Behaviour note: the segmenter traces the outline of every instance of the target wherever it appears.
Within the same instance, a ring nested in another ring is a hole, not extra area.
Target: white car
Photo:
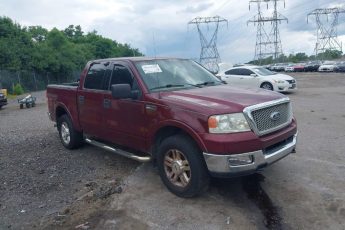
[[[294,72],[294,64],[289,64],[289,65],[285,67],[285,72]]]
[[[217,76],[221,78],[221,80],[225,81],[230,84],[236,86],[250,87],[257,88],[263,88],[268,90],[272,90],[280,92],[286,92],[295,91],[297,88],[296,80],[292,77],[288,75],[276,73],[259,66],[243,66],[239,67],[231,68],[225,71],[218,73]]]
[[[333,72],[334,70],[334,68],[336,64],[336,62],[332,61],[325,61],[318,69],[319,72]]]

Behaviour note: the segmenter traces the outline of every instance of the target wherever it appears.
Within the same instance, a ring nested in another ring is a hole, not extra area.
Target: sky
[[[82,29],[87,32],[95,30],[101,35],[122,43],[127,43],[138,49],[147,56],[159,56],[180,57],[198,59],[201,49],[197,26],[187,23],[197,17],[204,17],[219,16],[228,20],[228,23],[221,23],[218,30],[217,46],[222,62],[235,63],[248,62],[254,58],[256,35],[256,26],[252,24],[247,25],[247,21],[253,18],[257,13],[257,5],[253,4],[249,7],[249,0],[136,0],[129,1],[119,0],[30,0],[0,0],[1,16],[6,16],[24,26],[40,25],[48,29],[57,28],[62,30],[71,25],[81,25]],[[307,24],[307,14],[317,8],[326,8],[338,6],[345,6],[344,1],[338,0],[286,0],[284,9],[284,1],[280,0],[278,4],[278,11],[288,19],[288,23],[282,22],[279,27],[283,50],[285,54],[304,52],[309,55],[313,54],[316,41],[316,25],[315,18],[311,17]],[[338,36],[341,42],[345,44],[345,13],[339,16]],[[212,34],[214,27],[210,24],[201,28],[207,40]],[[263,14],[269,16],[272,12],[273,4],[262,4]]]

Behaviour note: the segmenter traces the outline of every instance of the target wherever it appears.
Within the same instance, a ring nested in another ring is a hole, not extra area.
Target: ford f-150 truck
[[[182,197],[192,197],[198,195],[207,188],[210,176],[227,177],[251,174],[281,159],[295,151],[297,136],[297,124],[293,114],[289,98],[282,94],[261,89],[245,89],[227,85],[197,63],[187,59],[139,57],[135,58],[118,58],[89,61],[81,75],[79,83],[59,85],[48,85],[47,94],[50,119],[56,123],[62,144],[69,149],[77,148],[85,142],[141,162],[153,161],[157,165],[162,181],[171,192]]]

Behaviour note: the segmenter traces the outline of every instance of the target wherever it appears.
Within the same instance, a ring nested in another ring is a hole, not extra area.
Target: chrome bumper
[[[276,148],[272,151],[266,153],[262,150],[251,152],[239,154],[225,155],[219,155],[207,153],[203,153],[206,164],[210,173],[215,175],[220,174],[234,175],[249,174],[257,170],[273,163],[283,158],[291,153],[295,150],[297,141],[297,132],[292,138],[290,142],[283,144]],[[252,163],[246,163],[239,165],[235,165],[231,164],[230,159],[237,158],[235,157],[252,159]]]

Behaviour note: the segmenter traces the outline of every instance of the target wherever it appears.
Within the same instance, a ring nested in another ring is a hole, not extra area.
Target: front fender
[[[151,133],[151,135],[149,138],[150,141],[151,139],[151,146],[154,146],[155,136],[158,132],[160,130],[166,127],[175,127],[182,130],[183,131],[189,135],[197,144],[202,151],[207,151],[207,149],[204,143],[201,138],[198,134],[192,127],[187,124],[177,120],[166,120],[162,122],[158,124],[159,125],[155,127]]]

